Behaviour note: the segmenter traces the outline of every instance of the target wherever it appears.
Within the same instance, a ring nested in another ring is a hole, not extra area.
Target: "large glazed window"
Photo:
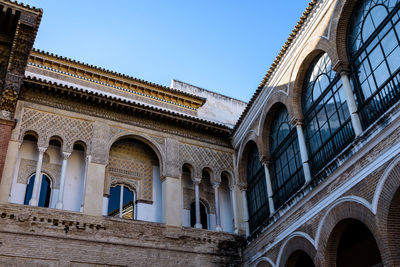
[[[306,141],[308,148],[312,175],[315,175],[325,164],[331,160],[347,145],[354,139],[354,131],[352,127],[350,115],[346,102],[344,90],[339,76],[332,68],[331,60],[327,54],[324,53],[317,57],[309,68],[304,84],[302,102],[302,108],[304,117]]]
[[[134,193],[130,189],[125,186],[119,185],[110,188],[110,193],[108,207],[108,216],[121,218],[128,219],[134,219]]]
[[[42,175],[40,190],[40,194],[38,204],[39,207],[49,207],[50,203],[51,189],[50,179],[45,175]],[[28,185],[26,191],[24,202],[25,205],[29,205],[29,201],[30,201],[32,197],[33,187],[34,187],[35,175],[34,175],[30,177]]]
[[[296,192],[304,183],[304,176],[300,154],[297,134],[296,130],[290,122],[289,115],[285,107],[281,106],[278,111],[275,118],[272,123],[271,128],[270,145],[271,143],[271,180],[273,192],[273,197],[275,208],[278,208]]]
[[[264,168],[260,161],[259,154],[256,146],[253,142],[250,145],[247,164],[247,175],[248,191],[247,196],[248,200],[249,222],[250,231],[253,231],[265,221],[269,216],[270,211],[269,211],[267,191],[266,185],[265,172]]]
[[[394,104],[400,99],[400,35],[400,0],[366,0],[360,1],[353,14],[349,25],[348,34],[347,46],[353,74],[352,78],[357,96],[358,106],[361,115],[363,127],[366,128]]]

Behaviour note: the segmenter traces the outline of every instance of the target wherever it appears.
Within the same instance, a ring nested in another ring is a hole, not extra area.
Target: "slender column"
[[[340,74],[343,87],[346,97],[346,102],[350,112],[351,120],[354,131],[356,136],[360,136],[363,131],[361,123],[358,112],[357,111],[357,107],[355,101],[353,92],[350,81],[349,76],[347,71],[341,71]]]
[[[305,139],[303,129],[303,122],[299,120],[294,120],[293,122],[296,128],[297,132],[299,145],[302,162],[303,166],[303,169],[305,177],[305,182],[306,184],[311,181],[311,173],[309,164],[309,160]]]
[[[243,183],[240,184],[240,188],[242,195],[243,206],[244,214],[244,222],[245,226],[246,236],[249,236],[250,232],[249,225],[249,216],[248,212],[247,197],[246,193],[247,189],[247,184]]]
[[[123,194],[124,188],[122,185],[120,188],[120,197],[119,212],[119,218],[122,218],[123,206]]]
[[[213,182],[212,185],[214,189],[215,208],[216,212],[215,214],[216,218],[216,231],[222,231],[222,229],[220,219],[220,214],[219,197],[219,184],[221,184],[217,182]]]
[[[270,213],[270,217],[275,211],[275,209],[273,199],[273,193],[271,179],[269,168],[270,162],[269,160],[264,159],[262,162],[262,163],[264,167],[266,181],[268,200],[269,207]]]
[[[89,155],[87,155],[85,159],[85,163],[84,176],[83,186],[82,195],[82,201],[80,209],[80,212],[83,212],[84,206],[85,197],[86,185],[87,176],[88,164],[91,160],[91,156]]]
[[[37,164],[36,169],[36,171],[33,189],[32,192],[32,196],[29,202],[29,205],[33,206],[37,206],[38,204],[40,192],[40,188],[41,182],[40,184],[41,178],[40,180],[41,174],[41,169],[42,165],[43,157],[44,152],[47,150],[47,147],[38,147],[38,153],[39,151]]]
[[[20,151],[22,144],[23,143],[18,142],[18,148],[16,156],[16,159],[13,171],[13,178],[11,186],[11,188],[8,201],[11,203],[18,203],[14,200],[15,198],[15,192],[14,192],[17,181],[18,171],[20,164],[20,156],[21,152]]]
[[[202,227],[201,221],[200,218],[200,208],[199,185],[201,181],[201,179],[199,178],[194,178],[192,179],[195,186],[195,207],[196,221],[195,228],[197,228],[201,229]]]
[[[63,158],[61,173],[60,182],[60,188],[58,196],[58,199],[56,207],[58,209],[63,209],[63,201],[64,193],[65,181],[66,171],[67,167],[68,159],[71,154],[70,152],[62,152]]]
[[[236,203],[235,188],[234,184],[229,186],[230,192],[231,202],[233,214],[234,226],[234,233],[238,233],[237,215]]]

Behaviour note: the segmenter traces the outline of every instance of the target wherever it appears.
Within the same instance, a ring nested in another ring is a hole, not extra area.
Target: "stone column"
[[[122,185],[120,188],[120,196],[119,211],[119,218],[122,218],[123,214],[123,194],[124,188]]]
[[[29,202],[29,205],[33,206],[37,206],[39,201],[41,182],[40,184],[41,178],[41,169],[42,165],[43,157],[44,152],[47,150],[47,147],[38,147],[38,153],[39,151],[36,169],[34,184],[32,192],[32,196]]]
[[[269,169],[270,163],[271,162],[267,159],[264,159],[263,158],[262,163],[264,167],[266,181],[268,200],[269,207],[270,213],[270,217],[275,211],[275,210],[273,198],[273,192],[270,173]]]
[[[352,125],[356,136],[360,136],[363,131],[357,108],[355,100],[349,77],[348,71],[341,71],[340,74],[343,87],[346,97],[346,102],[350,113]]]
[[[83,212],[88,215],[101,216],[102,214],[103,197],[105,173],[106,165],[101,163],[89,162],[87,172],[87,178],[85,190],[84,207]]]
[[[303,129],[303,122],[299,120],[295,120],[291,122],[295,125],[297,132],[299,145],[302,162],[304,175],[305,177],[305,182],[306,184],[311,181],[312,178],[309,164],[309,160],[308,153],[305,140]]]
[[[63,199],[64,195],[65,179],[66,171],[67,167],[68,159],[71,154],[70,152],[62,152],[63,158],[62,166],[61,171],[60,184],[60,188],[58,196],[58,199],[56,207],[58,209],[63,209]]]
[[[83,212],[84,206],[85,197],[86,183],[87,178],[88,164],[91,160],[91,156],[89,155],[88,154],[85,158],[85,162],[84,177],[83,185],[82,196],[82,201],[80,209],[80,212]]]
[[[215,208],[216,214],[215,212],[216,222],[216,231],[222,231],[220,215],[219,197],[219,187],[220,183],[216,182],[213,182],[212,185],[214,189]]]
[[[230,185],[229,187],[230,191],[231,202],[233,214],[234,226],[234,233],[238,233],[237,213],[236,202],[235,190],[235,186],[234,185]]]
[[[182,187],[180,178],[171,177],[167,177],[163,176],[162,179],[162,220],[165,224],[173,226],[182,226],[182,207],[181,203]]]
[[[240,186],[240,190],[242,195],[243,208],[244,212],[244,222],[245,226],[246,236],[248,236],[250,235],[249,222],[248,223],[249,219],[248,208],[246,190],[247,192],[247,184],[243,183],[242,183],[238,186]]]
[[[200,216],[200,202],[199,189],[199,185],[201,181],[201,179],[199,178],[193,178],[192,180],[194,184],[195,188],[195,209],[196,221],[195,228],[197,228],[201,229],[202,227]]]

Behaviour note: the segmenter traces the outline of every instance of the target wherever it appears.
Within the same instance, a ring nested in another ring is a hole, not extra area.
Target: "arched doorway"
[[[357,220],[351,219],[347,219],[340,222],[335,228],[330,238],[337,238],[336,245],[336,266],[339,267],[364,266],[383,266],[380,252],[374,237],[369,229],[364,224]]]
[[[315,267],[314,263],[310,256],[308,254],[301,250],[297,250],[291,254],[285,266],[286,267]]]
[[[49,207],[50,205],[51,188],[51,184],[50,180],[46,175],[42,175],[40,190],[40,193],[38,202],[38,206],[41,207]],[[29,205],[29,202],[32,197],[33,187],[34,187],[35,175],[32,175],[29,180],[29,182],[26,191],[24,202],[25,205]]]
[[[200,203],[200,221],[202,225],[202,229],[208,229],[208,216],[206,207],[201,201]],[[194,227],[196,223],[195,207],[195,203],[194,201],[191,205],[191,209],[190,213],[191,217],[191,227]]]

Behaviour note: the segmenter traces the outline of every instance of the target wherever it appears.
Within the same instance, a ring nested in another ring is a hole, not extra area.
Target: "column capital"
[[[346,74],[348,75],[350,72],[350,66],[348,62],[340,61],[333,67],[334,71],[335,71],[341,75],[345,75]]]
[[[199,185],[201,181],[201,178],[192,178],[192,182],[196,185]]]
[[[47,147],[39,147],[37,148],[39,153],[43,154],[47,149]]]
[[[63,160],[67,160],[72,153],[70,152],[66,152],[64,151],[62,152]]]
[[[248,184],[246,183],[240,183],[239,186],[240,191],[247,191],[248,187]]]
[[[91,162],[91,160],[92,156],[90,155],[86,155],[85,159],[87,162]]]
[[[235,185],[229,185],[229,187],[230,191],[234,191],[235,189]]]
[[[212,183],[212,187],[215,189],[219,187],[220,183],[221,182],[213,181]]]
[[[270,156],[262,155],[260,158],[260,162],[264,165],[266,165],[268,167],[270,165],[271,161]]]
[[[304,124],[304,119],[294,118],[289,122],[296,127],[299,126],[303,126]]]

